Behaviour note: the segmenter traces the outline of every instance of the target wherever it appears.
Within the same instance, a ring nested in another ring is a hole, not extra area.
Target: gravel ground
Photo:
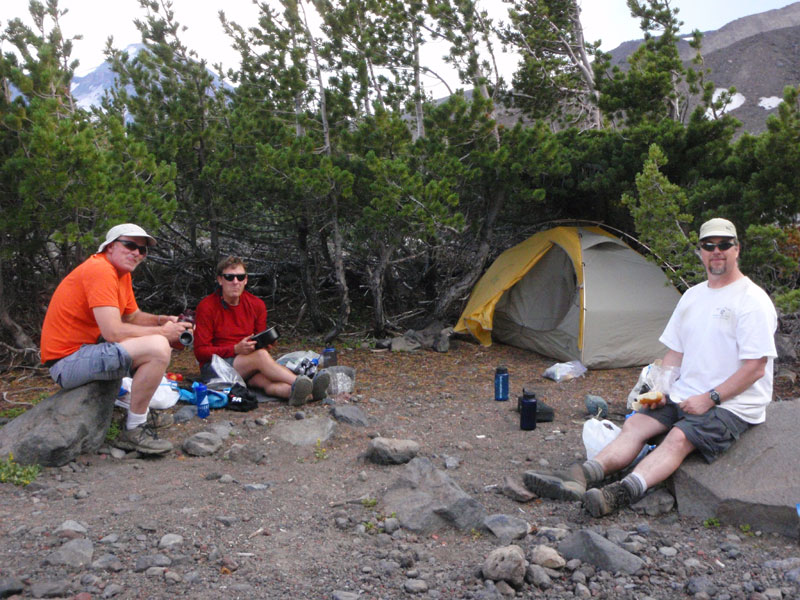
[[[628,509],[599,521],[588,517],[579,504],[537,499],[522,504],[499,492],[507,475],[520,481],[525,470],[561,467],[584,455],[581,437],[587,392],[607,399],[614,419],[622,421],[626,396],[640,369],[593,371],[578,379],[555,384],[541,375],[554,361],[502,345],[487,349],[456,339],[447,354],[422,351],[400,355],[363,349],[339,349],[339,363],[357,368],[355,393],[334,398],[337,404],[355,404],[371,418],[367,428],[338,424],[334,438],[317,446],[298,448],[276,440],[270,433],[276,423],[300,416],[284,404],[268,403],[249,413],[212,411],[210,423],[232,422],[233,431],[220,451],[211,457],[190,457],[179,450],[182,441],[209,424],[196,419],[170,428],[163,435],[179,448],[163,458],[113,457],[109,452],[85,456],[65,467],[47,469],[27,488],[0,484],[0,597],[119,598],[319,598],[323,599],[466,598],[712,598],[783,599],[800,597],[800,549],[796,540],[742,528],[684,518],[675,511],[651,518]],[[645,564],[636,574],[611,573],[578,561],[532,573],[518,588],[483,580],[480,569],[489,553],[504,544],[489,532],[445,530],[426,535],[394,528],[390,516],[383,513],[381,497],[404,467],[375,465],[362,458],[371,438],[378,436],[418,441],[421,453],[442,470],[451,458],[447,474],[488,511],[525,519],[532,532],[515,542],[530,560],[537,544],[558,548],[558,538],[586,528],[626,544]],[[513,399],[529,384],[555,409],[555,421],[521,432],[514,402],[494,402],[492,387],[494,368],[501,363],[509,367]],[[197,373],[189,353],[176,354],[172,368],[189,376]],[[319,402],[303,407],[304,417],[328,415],[330,407]]]

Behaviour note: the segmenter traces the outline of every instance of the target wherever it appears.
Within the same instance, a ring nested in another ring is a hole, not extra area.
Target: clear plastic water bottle
[[[206,385],[200,382],[194,382],[192,385],[197,401],[197,416],[202,419],[204,419],[208,417],[210,413],[210,409],[207,394],[207,389]]]
[[[508,401],[509,397],[509,375],[507,367],[501,365],[496,368],[494,382],[495,401]]]
[[[322,368],[326,368],[338,365],[338,359],[335,347],[327,346],[324,349],[322,354],[321,365]]]

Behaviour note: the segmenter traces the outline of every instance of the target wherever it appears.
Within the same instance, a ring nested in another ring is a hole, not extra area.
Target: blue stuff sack
[[[228,403],[228,390],[215,390],[207,389],[207,397],[210,409],[217,409],[224,408]],[[179,401],[194,405],[198,404],[194,391],[191,389],[179,388]]]

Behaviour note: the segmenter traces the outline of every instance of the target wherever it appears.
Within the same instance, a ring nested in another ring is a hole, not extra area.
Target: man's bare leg
[[[133,382],[132,382],[130,411],[137,414],[142,414],[146,413],[150,402],[166,371],[171,357],[171,350],[168,340],[162,335],[151,335],[124,340],[120,343],[130,355],[132,359]]]
[[[269,395],[281,398],[289,398],[291,391],[292,385],[297,377],[292,371],[276,362],[266,349],[259,349],[249,354],[236,356],[233,365],[236,371],[250,384],[261,388]]]

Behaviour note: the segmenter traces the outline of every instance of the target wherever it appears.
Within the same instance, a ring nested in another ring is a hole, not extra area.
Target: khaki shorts
[[[97,344],[85,344],[77,351],[59,360],[49,368],[51,378],[64,389],[73,389],[91,381],[120,379],[129,375],[132,364],[132,358],[122,345],[115,343],[104,342]]]
[[[654,419],[667,427],[676,427],[680,429],[689,441],[708,463],[711,463],[721,455],[739,438],[741,434],[752,426],[729,411],[717,405],[702,415],[692,415],[684,413],[678,404],[669,401],[665,406],[653,410],[643,409],[638,412]]]

